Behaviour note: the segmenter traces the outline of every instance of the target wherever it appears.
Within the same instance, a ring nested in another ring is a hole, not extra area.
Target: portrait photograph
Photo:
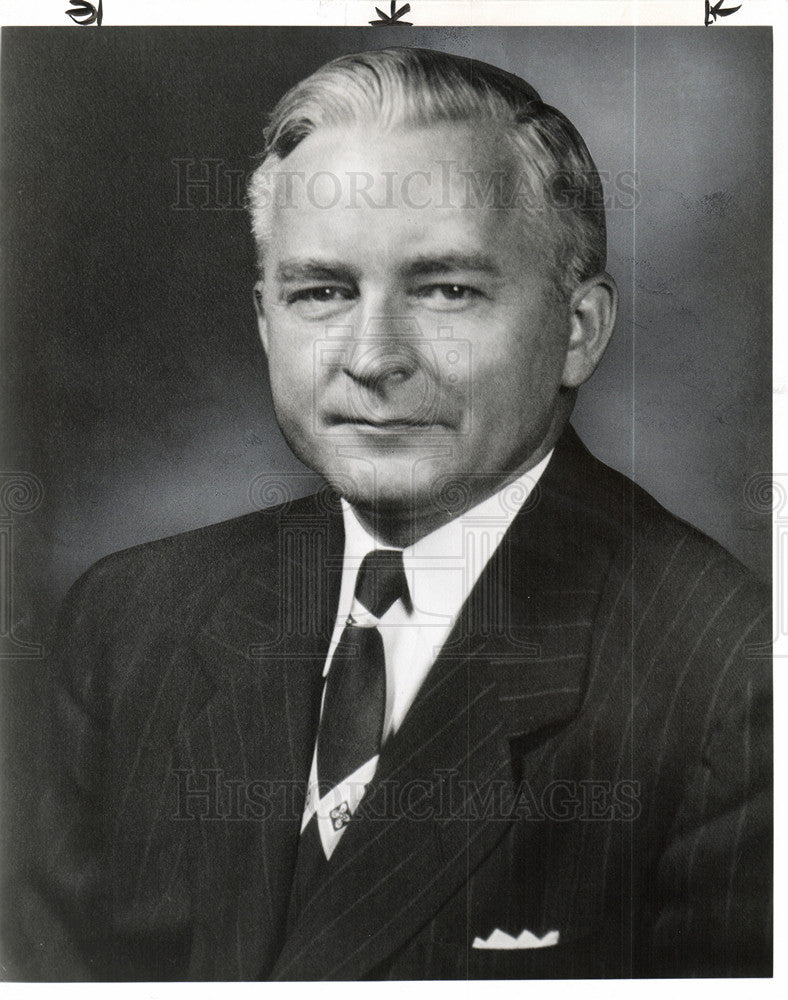
[[[60,26],[4,25],[0,39],[2,463],[0,467],[0,676],[2,683],[2,970],[10,983],[137,982],[770,979],[773,974],[773,752],[772,689],[775,484],[772,457],[772,387],[774,32],[707,3],[691,25],[428,25],[419,1],[385,6],[358,25],[117,25],[82,3]]]

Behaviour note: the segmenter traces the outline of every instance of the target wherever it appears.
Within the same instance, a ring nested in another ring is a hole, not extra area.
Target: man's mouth
[[[441,420],[421,420],[410,417],[390,417],[384,418],[336,416],[331,418],[326,422],[331,426],[349,426],[365,432],[392,433],[407,433],[415,430],[438,429],[445,426]]]

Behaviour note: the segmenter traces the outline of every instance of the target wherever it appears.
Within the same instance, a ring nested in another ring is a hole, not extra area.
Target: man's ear
[[[561,385],[570,388],[579,387],[593,374],[603,355],[614,329],[618,300],[618,292],[614,279],[604,271],[578,286],[570,298],[570,333]]]
[[[266,354],[268,354],[268,331],[267,322],[263,306],[263,280],[261,279],[254,284],[254,301],[259,333],[263,348]]]

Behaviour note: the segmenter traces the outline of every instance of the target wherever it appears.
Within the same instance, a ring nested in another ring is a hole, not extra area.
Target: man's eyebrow
[[[314,280],[321,281],[341,280],[354,281],[356,276],[353,270],[345,264],[335,261],[306,258],[304,259],[291,259],[280,262],[276,270],[276,279],[280,282],[288,282]]]
[[[458,271],[482,271],[494,276],[500,275],[500,268],[493,259],[483,252],[454,252],[446,254],[420,256],[408,261],[402,270],[409,276],[414,277],[445,272]]]

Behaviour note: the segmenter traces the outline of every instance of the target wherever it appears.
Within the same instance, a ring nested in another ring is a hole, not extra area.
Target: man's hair
[[[480,61],[433,50],[397,47],[344,55],[324,65],[286,92],[271,113],[261,160],[249,183],[249,201],[253,231],[261,257],[268,231],[269,174],[308,136],[318,129],[370,124],[381,130],[455,123],[497,124],[510,144],[531,192],[537,195],[537,208],[548,213],[553,272],[557,288],[565,294],[606,267],[606,228],[601,180],[584,141],[570,121],[556,109],[543,103],[537,91],[518,76]]]

